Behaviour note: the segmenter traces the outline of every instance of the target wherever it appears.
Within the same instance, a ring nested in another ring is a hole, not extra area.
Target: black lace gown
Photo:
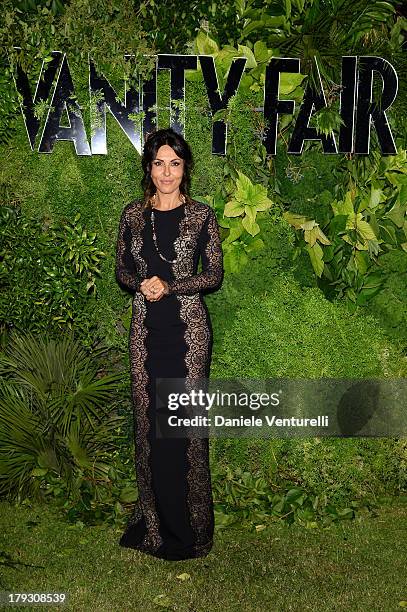
[[[168,211],[154,209],[156,234],[159,251],[165,258],[176,262],[168,263],[159,256],[152,237],[151,211],[138,200],[124,207],[120,221],[116,255],[116,276],[120,285],[133,293],[133,308],[129,342],[134,425],[136,473],[139,495],[133,514],[119,542],[121,546],[133,548],[163,559],[176,560],[206,556],[212,547],[214,526],[213,502],[209,464],[209,439],[190,436],[185,438],[156,437],[155,378],[181,378],[186,381],[197,378],[208,378],[212,346],[212,330],[208,311],[201,294],[204,290],[219,287],[223,276],[223,259],[218,225],[214,211],[208,205],[192,200]],[[155,302],[148,301],[139,290],[141,280],[156,275],[169,283],[169,294]],[[197,273],[200,256],[202,260],[202,271]]]

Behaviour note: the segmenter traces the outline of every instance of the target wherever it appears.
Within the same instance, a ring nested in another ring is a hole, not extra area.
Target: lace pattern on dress
[[[180,233],[174,244],[175,251],[178,255],[177,260],[174,264],[175,280],[168,283],[169,293],[181,294],[193,294],[208,288],[215,288],[221,283],[223,272],[223,255],[218,225],[215,213],[209,206],[194,202],[185,208],[186,213],[180,224]],[[204,247],[201,251],[202,261],[202,272],[193,275],[194,261],[194,250],[201,241],[201,237],[205,232],[209,236]]]
[[[129,525],[134,524],[144,516],[147,530],[145,537],[138,548],[150,551],[158,549],[162,543],[162,538],[159,532],[159,520],[155,505],[150,464],[150,444],[148,439],[150,424],[148,416],[149,399],[147,388],[149,377],[145,365],[147,354],[145,343],[147,332],[145,320],[147,310],[145,299],[142,293],[138,291],[133,298],[133,309],[130,339],[130,348],[132,391],[134,414],[134,435],[136,451],[136,471],[139,494],[139,498]],[[140,255],[142,244],[141,232],[144,226],[145,221],[140,208],[133,208],[130,220],[133,239],[131,243],[131,251],[139,269],[144,278],[147,276],[147,264]]]
[[[213,211],[203,208],[186,213],[180,224],[180,233],[174,244],[177,258],[173,266],[175,280],[170,283],[171,292],[183,291],[177,298],[180,303],[180,317],[186,323],[185,340],[187,347],[185,360],[187,368],[186,390],[192,390],[195,379],[206,378],[209,364],[209,344],[211,338],[205,310],[199,293],[200,289],[218,285],[223,272],[222,250],[216,220]],[[209,439],[190,437],[187,451],[189,467],[187,475],[188,491],[187,501],[189,506],[191,527],[195,534],[195,556],[203,555],[211,549],[214,525],[211,480],[209,465]],[[205,226],[208,228],[208,239],[201,254],[204,271],[200,274],[193,275],[194,262],[191,244],[196,246]],[[193,293],[193,295],[184,295],[184,293]]]
[[[132,292],[139,290],[141,279],[140,275],[136,272],[135,264],[130,246],[131,242],[131,233],[129,215],[131,209],[128,205],[123,211],[120,219],[116,250],[116,279],[121,285]]]

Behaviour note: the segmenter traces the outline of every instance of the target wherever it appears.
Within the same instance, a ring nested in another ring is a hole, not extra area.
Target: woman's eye
[[[154,167],[155,166],[161,166],[162,164],[162,162],[157,160],[153,162]],[[171,162],[171,165],[174,166],[179,166],[180,164],[180,162],[179,161],[178,161]]]

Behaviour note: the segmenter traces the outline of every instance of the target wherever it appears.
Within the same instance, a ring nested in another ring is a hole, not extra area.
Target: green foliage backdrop
[[[95,247],[104,253],[96,280],[96,293],[86,299],[84,286],[77,302],[83,305],[81,325],[72,326],[86,346],[101,337],[118,354],[122,370],[128,372],[127,340],[130,298],[118,288],[114,276],[114,249],[121,209],[133,198],[140,196],[141,160],[113,118],[107,116],[108,156],[76,157],[72,143],[59,142],[50,156],[31,152],[6,57],[16,42],[23,48],[17,54],[34,76],[41,60],[56,48],[67,50],[78,99],[84,113],[89,135],[89,104],[86,77],[86,53],[90,51],[120,94],[125,67],[120,58],[123,52],[135,53],[140,71],[147,75],[152,63],[142,57],[149,52],[213,53],[220,78],[225,76],[233,54],[249,56],[254,62],[242,82],[243,88],[227,110],[229,144],[226,159],[211,155],[212,118],[201,76],[188,75],[185,91],[186,107],[185,136],[191,145],[195,160],[191,196],[207,199],[216,209],[235,271],[228,270],[222,289],[206,298],[214,324],[215,342],[211,376],[396,377],[407,374],[407,253],[395,248],[383,253],[379,263],[385,274],[383,289],[362,306],[353,301],[354,308],[336,295],[328,302],[318,283],[310,259],[299,253],[298,236],[282,214],[287,211],[305,216],[322,225],[335,201],[344,197],[353,179],[362,193],[368,184],[354,157],[323,156],[319,144],[309,143],[301,157],[287,156],[285,144],[292,125],[292,118],[282,118],[277,157],[266,159],[260,138],[264,125],[251,108],[262,104],[265,63],[270,55],[302,57],[305,74],[313,78],[311,58],[318,57],[333,109],[339,108],[334,85],[339,82],[339,58],[344,54],[376,54],[390,59],[399,73],[400,92],[389,117],[400,153],[406,149],[406,62],[402,52],[407,24],[400,3],[333,0],[304,0],[213,2],[196,2],[187,10],[174,1],[159,5],[151,0],[136,4],[111,0],[34,1],[5,2],[1,25],[0,129],[1,145],[0,189],[2,205],[20,207],[23,216],[41,221],[45,232],[51,223],[70,224],[80,213],[80,223],[87,232],[96,234]],[[212,446],[214,460],[238,465],[242,462],[267,473],[272,465],[283,471],[289,468],[293,478],[313,488],[351,497],[370,487],[377,491],[388,485],[393,490],[405,489],[407,471],[404,440],[330,440],[253,442],[215,440]],[[242,229],[243,218],[222,216],[225,206],[236,194],[238,171],[265,190],[272,205],[255,213],[260,232],[254,236]],[[160,72],[158,83],[158,127],[167,127],[170,114],[169,76]],[[40,317],[28,281],[24,318]],[[16,308],[13,286],[2,292],[2,312]],[[377,149],[364,159],[365,171],[376,180]],[[286,83],[288,95],[300,101],[305,83]],[[21,258],[29,247],[20,242]],[[89,324],[82,325],[84,312]],[[67,269],[67,279],[75,275]]]

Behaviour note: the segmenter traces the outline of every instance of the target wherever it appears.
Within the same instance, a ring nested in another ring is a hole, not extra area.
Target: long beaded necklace
[[[160,252],[158,246],[156,233],[155,228],[155,218],[154,211],[152,208],[151,213],[151,221],[152,227],[153,241],[157,252],[160,258],[168,263],[174,264],[177,260],[177,256],[176,258],[172,260],[168,259],[163,255]],[[181,198],[182,204],[185,204],[186,200],[184,195],[182,194],[181,193]],[[153,198],[152,198],[155,203],[156,198],[156,194],[154,194]],[[178,205],[177,207],[174,208],[178,208]]]

